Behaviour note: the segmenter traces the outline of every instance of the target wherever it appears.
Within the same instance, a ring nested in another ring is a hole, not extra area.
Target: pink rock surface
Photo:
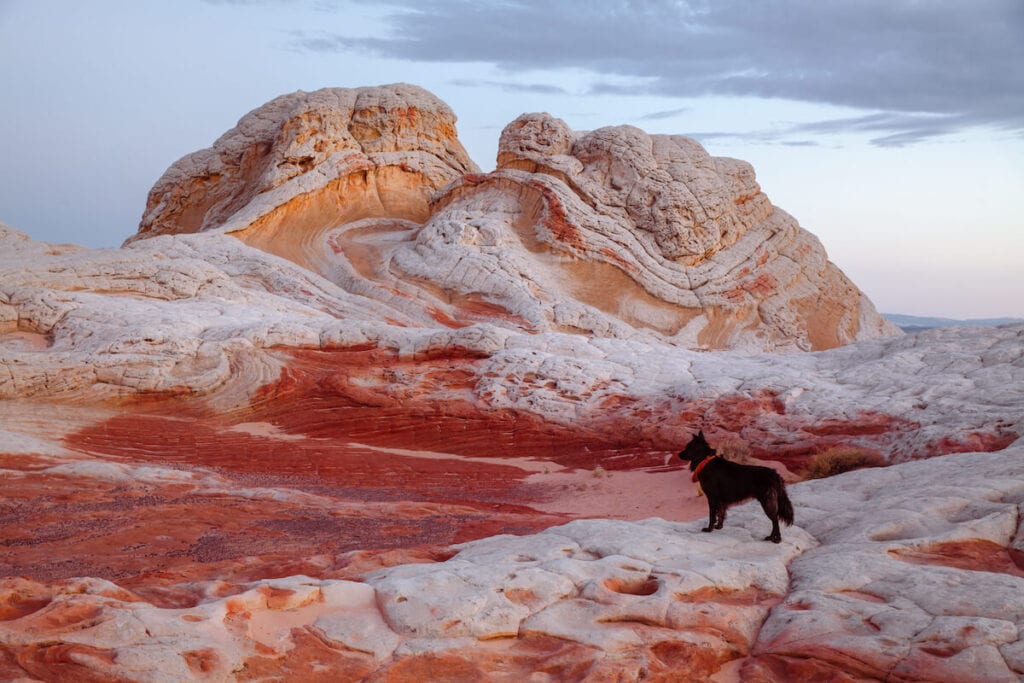
[[[0,648],[4,674],[52,680],[190,680],[204,677],[254,680],[268,676],[298,681],[333,675],[335,680],[523,680],[543,675],[555,680],[708,678],[773,681],[862,680],[1010,681],[1024,673],[1024,648],[1019,634],[1024,618],[1024,578],[1005,552],[1021,543],[1020,507],[1024,504],[1024,453],[1016,446],[1001,453],[956,455],[790,486],[799,524],[786,530],[780,546],[759,541],[767,522],[752,505],[734,509],[725,530],[701,535],[699,522],[580,520],[530,535],[490,537],[456,546],[449,553],[339,578],[287,577],[246,581],[194,580],[192,600],[162,601],[101,579],[34,580],[13,577],[0,582]],[[952,548],[984,548],[970,559],[947,560]],[[1005,558],[996,564],[987,560],[998,548]]]
[[[1024,326],[940,330],[890,338],[868,301],[828,262],[818,243],[764,197],[745,163],[711,157],[691,140],[620,127],[578,134],[548,115],[524,115],[503,132],[496,172],[481,176],[457,141],[454,115],[437,99],[413,85],[286,95],[249,114],[210,148],[179,160],[154,187],[139,234],[120,250],[42,244],[0,224],[0,578],[0,680],[679,680],[680,675],[713,680],[1012,680],[1024,674],[1022,563]],[[699,427],[717,444],[739,441],[794,482],[813,454],[835,445],[872,448],[899,465],[791,486],[798,517],[779,547],[761,542],[767,521],[752,507],[734,509],[723,532],[698,533],[705,507],[674,454]],[[816,353],[759,352],[835,347]]]

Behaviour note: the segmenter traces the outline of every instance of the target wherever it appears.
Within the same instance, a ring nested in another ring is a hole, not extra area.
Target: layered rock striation
[[[619,126],[581,134],[546,114],[523,115],[503,131],[496,171],[480,174],[457,141],[451,110],[422,89],[403,85],[286,95],[249,114],[210,148],[179,160],[154,187],[139,233],[119,250],[45,244],[0,224],[0,607],[0,678],[56,680],[587,680],[691,677],[762,681],[838,679],[1002,681],[1024,674],[1020,630],[1024,325],[891,336],[864,297],[827,260],[817,241],[766,200],[745,163],[712,157],[691,140]],[[876,450],[897,466],[792,486],[798,519],[779,546],[760,542],[767,521],[752,507],[734,511],[722,533],[697,533],[706,506],[674,453],[698,427],[716,444],[738,442],[794,482],[814,454],[836,445]]]
[[[413,317],[370,296],[354,293],[289,261],[214,232],[146,239],[121,249],[85,250],[41,244],[5,227],[0,265],[0,350],[3,360],[0,395],[5,400],[106,404],[160,412],[165,400],[189,399],[196,420],[211,412],[230,425],[258,420],[286,425],[293,417],[266,399],[273,396],[382,415],[395,410],[410,419],[450,418],[481,425],[520,421],[519,434],[576,432],[586,441],[670,450],[695,426],[748,440],[757,455],[781,459],[800,469],[801,457],[842,442],[874,448],[900,461],[955,451],[1002,449],[1021,434],[1024,373],[1021,325],[986,329],[941,329],[910,336],[860,343],[818,354],[706,354],[669,345],[565,333],[528,334],[490,321],[454,327],[421,327]],[[296,433],[316,425],[296,424]]]
[[[221,231],[313,270],[345,288],[395,307],[426,325],[461,326],[484,318],[505,327],[533,332],[568,331],[595,336],[652,340],[698,349],[821,350],[861,339],[899,334],[827,257],[820,243],[761,193],[749,163],[711,156],[694,140],[680,136],[649,135],[628,125],[579,134],[549,114],[525,114],[507,126],[501,135],[496,171],[482,176],[455,136],[455,117],[444,103],[416,86],[395,85],[376,88],[332,89],[283,96],[250,113],[210,148],[190,155],[173,165],[152,189],[136,240],[162,234]]]

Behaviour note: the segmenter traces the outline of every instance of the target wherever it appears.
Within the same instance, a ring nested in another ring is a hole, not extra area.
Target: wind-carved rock
[[[464,173],[478,171],[456,136],[454,112],[432,94],[411,84],[349,89],[333,88],[282,95],[246,115],[211,147],[186,156],[171,166],[151,189],[138,234],[128,241],[156,235],[216,230],[233,233],[250,244],[319,270],[318,236],[323,229],[373,216],[424,222],[428,215],[428,200],[434,192]]]
[[[820,350],[863,339],[899,334],[828,258],[819,242],[762,194],[749,163],[710,156],[696,141],[680,136],[651,135],[627,125],[580,133],[548,114],[524,114],[507,126],[500,139],[497,171],[482,176],[458,142],[452,110],[431,94],[414,86],[400,84],[375,88],[331,89],[281,96],[249,114],[212,146],[176,162],[154,186],[136,239],[166,233],[214,231],[231,233],[250,245],[293,260],[350,291],[383,302],[423,325],[459,326],[485,321],[530,332],[559,331],[661,342],[697,349]]]
[[[810,354],[701,353],[687,348],[816,348],[885,331],[866,299],[828,262],[820,245],[760,193],[748,164],[711,157],[693,141],[620,127],[579,134],[549,115],[526,115],[505,128],[496,171],[480,175],[457,143],[451,111],[413,86],[291,94],[251,113],[211,148],[176,163],[154,189],[141,231],[124,249],[92,249],[40,243],[0,223],[0,539],[0,680],[220,680],[260,678],[390,680],[652,679],[830,680],[846,678],[1004,681],[1024,675],[1024,444],[1024,326],[940,329]],[[751,506],[737,508],[721,533],[700,534],[704,506],[672,451],[701,424],[716,447],[746,450],[793,478],[814,454],[842,445],[884,453],[893,464],[959,451],[966,454],[792,485],[797,520],[779,545],[761,543],[765,518]]]
[[[550,227],[536,232],[546,247],[590,264],[585,275],[567,278],[577,301],[637,328],[651,329],[673,342],[693,348],[823,349],[858,340],[897,333],[876,312],[870,302],[828,259],[819,242],[786,213],[773,206],[757,185],[752,167],[744,161],[710,156],[695,140],[680,136],[649,135],[632,126],[617,126],[579,134],[548,114],[525,114],[507,126],[501,137],[496,175],[518,184],[544,188],[540,222]],[[575,307],[581,319],[593,311]]]

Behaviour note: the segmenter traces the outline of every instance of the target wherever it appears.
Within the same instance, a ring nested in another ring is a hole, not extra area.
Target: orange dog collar
[[[720,456],[712,455],[701,462],[693,472],[691,480],[694,482],[698,482],[698,476],[710,461]]]

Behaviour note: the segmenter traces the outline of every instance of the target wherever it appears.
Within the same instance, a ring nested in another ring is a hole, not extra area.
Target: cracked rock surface
[[[175,608],[156,606],[109,581],[76,578],[48,585],[15,577],[0,583],[0,645],[7,658],[2,671],[48,678],[55,675],[134,680],[256,680],[270,672],[299,680],[330,667],[331,675],[353,680],[408,681],[447,675],[450,680],[586,680],[729,676],[749,680],[1015,681],[1024,671],[1024,569],[1010,558],[1024,500],[1024,450],[1017,445],[1000,453],[960,454],[790,486],[799,525],[785,529],[781,545],[759,541],[768,523],[752,504],[734,509],[724,530],[703,535],[697,522],[579,520],[528,536],[496,536],[455,546],[449,559],[393,566],[364,573],[353,580],[316,579],[300,575],[239,585],[229,597],[217,597],[224,587],[209,581],[193,603]]]

